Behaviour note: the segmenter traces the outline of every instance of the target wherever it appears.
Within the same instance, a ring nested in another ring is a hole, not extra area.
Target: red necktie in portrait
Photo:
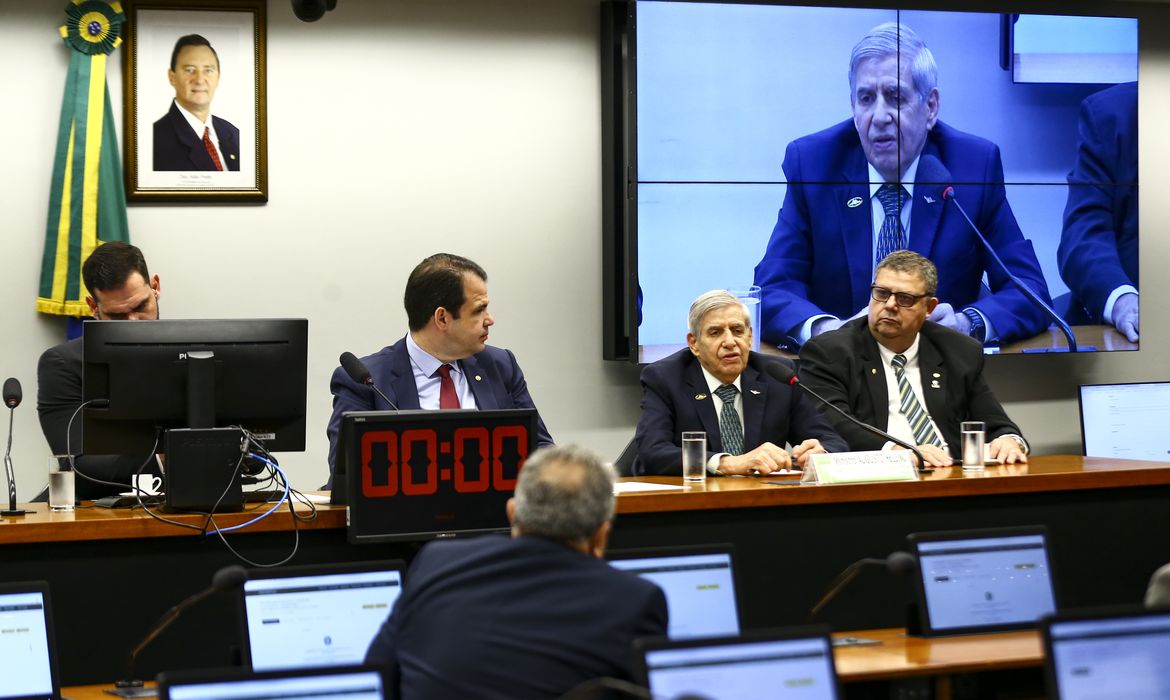
[[[222,171],[223,169],[218,153],[209,135],[209,127],[205,127],[203,138],[203,143],[214,164],[217,171]]]

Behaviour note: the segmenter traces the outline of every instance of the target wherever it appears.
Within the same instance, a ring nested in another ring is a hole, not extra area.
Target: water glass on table
[[[66,455],[54,455],[49,458],[49,507],[51,511],[73,511],[75,506],[75,476],[72,466],[71,458]]]
[[[702,431],[686,431],[681,433],[683,476],[684,483],[704,483],[706,478],[706,446],[707,442],[706,433]]]
[[[984,448],[985,440],[985,423],[981,421],[963,421],[961,425],[962,469],[983,469],[985,460]]]

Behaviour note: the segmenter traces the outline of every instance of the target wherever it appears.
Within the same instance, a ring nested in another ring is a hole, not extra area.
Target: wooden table
[[[620,495],[610,548],[732,542],[736,549],[741,616],[746,628],[800,625],[827,585],[848,563],[903,548],[909,532],[1044,523],[1052,533],[1053,567],[1061,604],[1070,607],[1138,602],[1151,573],[1170,556],[1170,469],[1161,463],[1053,456],[1036,458],[1026,467],[999,467],[976,473],[940,469],[919,482],[823,486],[771,485],[766,478],[711,478],[704,485],[668,492]],[[237,561],[217,537],[205,537],[161,523],[137,512],[84,509],[68,514],[46,512],[43,505],[33,505],[34,513],[22,518],[0,518],[0,581],[43,579],[51,582],[64,684],[92,683],[120,675],[126,652],[168,607],[208,585],[215,570]],[[233,664],[236,613],[226,600],[210,599],[178,621],[139,659],[143,676],[165,668]],[[906,625],[901,605],[911,597],[908,582],[880,571],[864,571],[817,619],[840,629],[891,628]],[[316,522],[300,524],[297,563],[413,557],[417,544],[349,545],[346,539],[343,507],[319,506]],[[294,544],[291,517],[283,510],[227,539],[244,557],[271,563],[287,556]],[[215,519],[223,527],[244,522],[255,514],[222,514]],[[681,478],[636,479],[681,485]],[[198,515],[177,517],[188,524],[202,522]],[[202,640],[195,649],[183,642],[193,638]]]

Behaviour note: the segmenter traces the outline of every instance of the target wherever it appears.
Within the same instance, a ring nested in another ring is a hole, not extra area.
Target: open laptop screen
[[[795,634],[788,630],[774,636],[768,633],[757,633],[748,638],[727,638],[658,643],[648,642],[641,646],[642,669],[647,686],[656,697],[676,697],[686,694],[716,700],[742,700],[769,699],[834,700],[838,695],[831,644],[826,633],[805,631]]]
[[[271,700],[275,698],[294,698],[300,700],[382,700],[387,697],[385,680],[382,672],[376,669],[344,667],[332,669],[289,670],[278,672],[252,673],[239,669],[190,671],[179,673],[164,673],[159,677],[160,700]]]
[[[1054,618],[1044,624],[1050,696],[1064,700],[1086,700],[1102,698],[1170,698],[1170,611],[1131,611],[1123,614],[1117,611],[1096,617]]]
[[[1170,381],[1141,383],[1094,385],[1080,385],[1079,390],[1079,403],[1084,455],[1091,456],[1149,460],[1170,461],[1170,448],[1165,439],[1164,432],[1170,413]]]
[[[1040,618],[1056,611],[1056,600],[1045,529],[1040,527],[994,530],[978,530],[913,534],[909,539],[919,562],[917,589],[924,634],[952,634],[1036,627]]]
[[[0,585],[0,680],[0,699],[37,699],[54,700],[57,696],[52,628],[47,584],[37,582]]]
[[[666,596],[669,614],[668,636],[674,639],[698,637],[736,635],[740,630],[732,551],[729,544],[704,548],[687,548],[683,547],[639,550],[611,551],[608,556],[613,567],[632,572],[657,584]]]
[[[387,617],[402,588],[403,561],[390,561],[334,566],[302,567],[253,573],[242,589],[245,642],[244,648],[253,669],[260,670],[353,664],[361,664],[372,640]]]

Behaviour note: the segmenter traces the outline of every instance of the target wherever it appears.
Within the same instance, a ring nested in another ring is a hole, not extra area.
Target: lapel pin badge
[[[936,202],[935,198],[934,198],[929,195],[923,195],[923,200],[928,204],[932,204]]]
[[[481,381],[481,376],[479,375],[475,375],[475,377],[474,377],[476,381]]]
[[[876,368],[871,368],[871,375],[876,375]]]
[[[760,391],[755,389],[751,389],[750,392],[751,393],[754,395],[758,395],[761,393]]]
[[[855,208],[861,205],[864,200],[860,197],[855,196],[849,199],[845,205],[849,208]]]
[[[703,400],[707,398],[707,394],[699,393],[694,396],[695,400]]]
[[[934,389],[939,389],[940,387],[939,383],[937,379],[933,379],[931,383],[931,388]]]

